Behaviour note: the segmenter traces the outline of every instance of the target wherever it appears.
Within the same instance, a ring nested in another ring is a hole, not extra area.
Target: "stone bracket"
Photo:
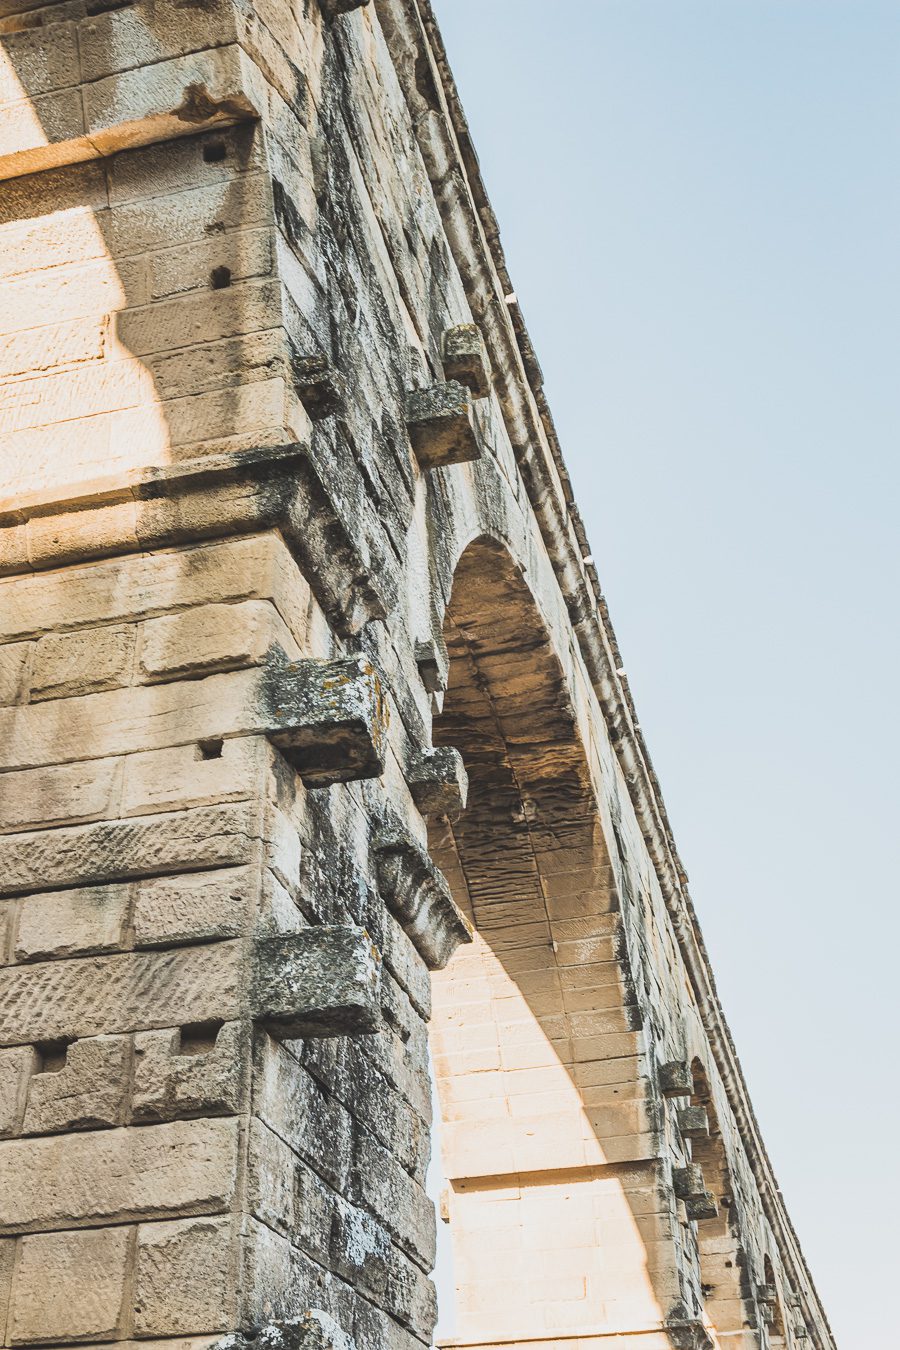
[[[487,397],[491,389],[490,365],[481,331],[475,323],[463,323],[445,330],[442,336],[442,358],[445,378],[467,385],[475,399]]]
[[[708,1113],[705,1108],[698,1106],[681,1107],[676,1113],[679,1129],[683,1138],[694,1139],[708,1138],[710,1133]]]
[[[714,1195],[710,1191],[705,1191],[700,1195],[692,1197],[685,1201],[685,1208],[688,1219],[694,1221],[716,1218],[718,1214],[718,1205]]]
[[[398,832],[387,832],[376,839],[374,848],[378,889],[388,908],[398,919],[429,968],[433,970],[443,968],[459,945],[472,941],[473,929],[455,903],[446,881],[428,856],[410,837]]]
[[[353,780],[380,776],[383,772],[388,714],[380,679],[368,661],[361,657],[329,661],[310,659],[293,662],[273,658],[264,672],[262,689],[264,732],[295,768],[307,786],[316,788]]]
[[[668,1097],[690,1096],[693,1091],[693,1081],[690,1065],[685,1061],[672,1061],[659,1066],[658,1075],[660,1090],[663,1096]]]
[[[415,647],[415,659],[423,685],[427,692],[433,694],[446,691],[449,672],[449,657],[446,645],[442,637],[438,636],[425,640],[417,641]]]
[[[452,820],[458,819],[466,804],[468,788],[468,778],[461,754],[454,747],[438,747],[430,750],[415,752],[407,769],[407,781],[416,806],[423,815],[443,815]]]
[[[368,4],[370,0],[320,0],[320,8],[327,23],[331,23],[339,16],[353,11]]]
[[[673,1190],[678,1199],[685,1200],[703,1197],[707,1193],[702,1168],[696,1164],[690,1164],[686,1166],[673,1169]]]
[[[381,1025],[380,997],[381,959],[367,932],[358,926],[317,926],[287,934],[260,937],[254,947],[251,1000],[254,1021],[279,1039],[367,1034],[378,1031]]]
[[[424,469],[432,469],[478,460],[483,453],[474,425],[470,392],[464,385],[452,380],[408,393],[406,405],[406,419],[411,442],[419,464]]]

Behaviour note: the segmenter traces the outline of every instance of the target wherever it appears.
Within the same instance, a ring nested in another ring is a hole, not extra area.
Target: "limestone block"
[[[263,795],[265,774],[271,752],[262,738],[220,738],[214,737],[194,744],[130,755],[125,758],[121,810],[115,814],[126,816],[143,815],[180,808],[190,808]]]
[[[676,1198],[684,1200],[702,1197],[706,1192],[702,1168],[698,1165],[692,1164],[687,1166],[673,1169],[673,1187]]]
[[[411,442],[419,464],[424,469],[438,468],[479,459],[482,453],[473,421],[470,394],[463,384],[452,381],[411,392],[407,397],[406,420]]]
[[[106,627],[44,636],[36,645],[31,680],[31,701],[55,698],[113,688],[130,683],[133,663],[135,633],[133,627]]]
[[[256,117],[265,105],[265,86],[259,71],[235,43],[210,50],[163,61],[100,79],[83,87],[85,128],[95,146],[106,155],[126,147],[191,134],[211,125],[223,125]]]
[[[144,2],[98,14],[84,20],[78,28],[83,81],[92,82],[131,69],[236,41],[233,0],[207,0],[202,7],[189,8],[184,15],[176,14],[166,7]]]
[[[0,1138],[16,1134],[20,1131],[25,1105],[27,1083],[34,1063],[35,1056],[31,1045],[12,1049],[0,1050]]]
[[[255,874],[247,867],[189,874],[179,877],[152,878],[138,884],[134,912],[135,945],[139,948],[190,943],[206,939],[234,937],[241,933],[249,899],[258,885]]]
[[[117,1222],[219,1212],[227,1209],[233,1199],[237,1158],[238,1122],[232,1119],[199,1119],[166,1124],[0,1142],[0,1231],[5,1233],[54,1229],[115,1218]]]
[[[42,826],[88,821],[117,814],[117,799],[121,775],[121,766],[115,759],[108,759],[0,774],[0,833]]]
[[[698,1106],[681,1107],[677,1113],[677,1119],[680,1132],[683,1138],[700,1139],[709,1137],[709,1121],[706,1109]]]
[[[422,1187],[400,1166],[391,1152],[384,1148],[367,1131],[359,1132],[352,1169],[350,1197],[355,1203],[373,1211],[390,1233],[394,1241],[426,1272],[432,1269],[435,1257],[435,1213],[433,1203]]]
[[[83,1231],[30,1234],[21,1240],[11,1302],[10,1341],[13,1345],[52,1341],[113,1339],[116,1335],[123,1303],[130,1238],[129,1229],[120,1227]]]
[[[72,88],[5,104],[0,122],[0,180],[36,172],[41,169],[93,157],[97,152],[85,139],[85,122],[80,89]]]
[[[175,1020],[196,1023],[235,1018],[242,1004],[239,942],[223,942],[199,947],[60,960],[0,969],[0,1046],[88,1037],[168,1026]]]
[[[49,885],[96,883],[157,873],[185,871],[200,867],[234,866],[249,862],[255,853],[260,829],[256,806],[241,803],[198,808],[194,810],[0,837],[0,895],[41,889]]]
[[[8,1328],[8,1316],[15,1256],[17,1244],[16,1239],[0,1239],[0,1323],[4,1328]]]
[[[212,604],[148,621],[143,624],[139,666],[142,679],[149,682],[260,664],[274,641],[278,640],[289,657],[295,655],[293,639],[271,604],[263,601],[248,601],[240,604]]]
[[[232,1275],[232,1227],[229,1219],[196,1218],[188,1220],[141,1225],[138,1230],[134,1300],[134,1335],[142,1336],[222,1331],[234,1324]]]
[[[442,637],[438,636],[429,639],[417,641],[415,648],[416,663],[425,689],[430,693],[440,693],[446,689],[449,670],[449,658],[446,646]]]
[[[441,969],[459,945],[472,941],[472,928],[453,900],[449,887],[428,856],[408,837],[396,831],[386,831],[375,841],[375,865],[379,892],[390,910],[394,913],[430,969]]]
[[[0,705],[16,703],[22,695],[25,684],[28,657],[31,647],[30,643],[15,643],[0,646]]]
[[[29,1082],[23,1132],[27,1134],[55,1133],[67,1129],[91,1129],[119,1124],[123,1117],[128,1080],[129,1042],[125,1036],[100,1036],[77,1041],[67,1047],[64,1067],[57,1071],[32,1073]]]
[[[446,379],[459,382],[469,388],[474,398],[488,397],[491,388],[490,367],[486,349],[481,332],[476,324],[464,323],[445,330],[442,336],[442,358]]]
[[[671,1061],[659,1066],[658,1070],[660,1090],[664,1096],[669,1097],[690,1096],[693,1091],[693,1081],[690,1065],[684,1061]]]
[[[407,770],[407,779],[411,793],[418,809],[425,815],[445,815],[451,820],[457,820],[467,804],[468,778],[461,755],[455,748],[443,746],[414,754]]]
[[[701,1195],[693,1196],[685,1200],[685,1210],[689,1220],[696,1221],[714,1218],[718,1215],[718,1205],[715,1197],[710,1191],[704,1191]]]
[[[248,1350],[251,1345],[257,1350],[356,1350],[356,1342],[334,1319],[320,1309],[310,1308],[299,1316],[278,1321],[270,1321],[259,1328],[255,1328],[251,1337],[241,1332],[236,1332],[218,1341],[209,1350]],[[343,0],[351,8],[369,0]],[[391,1344],[380,1339],[378,1343]]]
[[[14,951],[17,961],[29,961],[52,957],[64,957],[113,951],[121,946],[128,912],[128,888],[121,886],[90,887],[31,895],[21,899]]]
[[[143,1032],[136,1034],[132,1115],[135,1121],[164,1121],[195,1114],[232,1114],[237,1112],[241,1078],[241,1060],[245,1039],[238,1022],[212,1023],[192,1027]]]
[[[388,709],[379,677],[365,657],[333,661],[270,662],[265,672],[262,696],[267,735],[295,767],[306,785],[316,787],[359,778],[377,777],[383,772]]]
[[[339,371],[322,354],[304,355],[294,353],[291,358],[291,371],[294,387],[312,421],[316,422],[333,415],[341,410],[347,397],[345,383]]]
[[[252,995],[254,1018],[274,1036],[290,1039],[309,1036],[336,1036],[373,1032],[380,1029],[380,957],[366,931],[354,926],[323,926],[260,938],[255,947]]]
[[[75,24],[70,22],[56,23],[52,22],[38,28],[29,28],[3,35],[3,49],[0,55],[0,105],[17,102],[24,96],[30,98],[56,90],[77,85],[80,79],[79,58]]]

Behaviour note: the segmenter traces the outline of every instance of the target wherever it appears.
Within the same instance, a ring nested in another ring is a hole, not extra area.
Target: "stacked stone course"
[[[434,1331],[435,1217],[424,1187],[431,1137],[428,1020],[441,1099],[461,1345],[599,1345],[832,1349],[833,1341],[766,1159],[717,998],[519,311],[433,18],[420,0],[0,0],[0,1345],[113,1344],[275,1350],[416,1350]]]

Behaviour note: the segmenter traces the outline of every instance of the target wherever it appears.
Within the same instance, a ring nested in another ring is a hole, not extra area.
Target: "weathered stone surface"
[[[449,660],[446,645],[441,637],[435,637],[430,639],[417,641],[415,651],[416,663],[423,683],[427,691],[434,694],[442,692],[446,689],[449,666]]]
[[[46,635],[36,644],[31,675],[31,697],[33,701],[88,693],[130,684],[133,672],[135,628],[110,626],[68,634]]]
[[[383,773],[387,716],[384,696],[378,676],[368,661],[359,659],[330,662],[269,663],[263,693],[263,714],[269,739],[283,752],[309,786],[317,787],[358,778],[374,777]]]
[[[459,382],[467,386],[475,399],[489,396],[491,385],[489,362],[483,338],[477,325],[465,323],[453,326],[444,331],[442,338],[442,358],[446,379]]]
[[[464,385],[452,380],[446,383],[414,391],[407,396],[406,409],[406,420],[411,442],[419,464],[425,469],[439,468],[480,459],[482,453],[473,419],[469,392]]]
[[[458,819],[465,807],[468,788],[468,778],[460,753],[453,748],[443,746],[432,750],[418,753],[413,756],[407,771],[407,778],[413,798],[419,810],[425,815],[434,814],[445,815],[451,820]]]
[[[24,961],[110,952],[122,946],[128,915],[130,894],[126,885],[113,885],[81,888],[26,896],[19,904],[14,953],[16,961]]]
[[[379,890],[387,905],[397,917],[430,968],[437,969],[445,965],[460,943],[472,942],[471,927],[454,902],[445,881],[425,854],[408,838],[388,831],[376,842],[376,862]]]
[[[689,1096],[693,1090],[693,1081],[690,1065],[682,1061],[669,1061],[659,1066],[658,1070],[660,1090],[664,1096],[669,1097]]]
[[[696,1165],[690,1165],[673,1169],[673,1187],[676,1197],[683,1200],[699,1198],[705,1195],[706,1190],[702,1168]]]
[[[33,1234],[22,1238],[14,1283],[11,1307],[10,1343],[14,1345],[60,1341],[68,1339],[101,1340],[115,1338],[124,1300],[130,1238],[127,1228],[104,1228],[85,1231]]]
[[[137,1336],[167,1335],[199,1331],[210,1332],[226,1330],[234,1323],[234,1289],[232,1277],[234,1240],[231,1219],[196,1218],[180,1221],[141,1225],[138,1231],[134,1293],[134,1331]]]
[[[92,1129],[119,1124],[124,1120],[127,1106],[130,1048],[127,1036],[100,1035],[94,1038],[79,1040],[68,1046],[63,1067],[53,1072],[33,1071],[29,1081],[23,1132],[27,1134],[48,1134],[70,1129]]]
[[[709,1118],[705,1108],[696,1106],[680,1108],[677,1114],[679,1129],[684,1138],[699,1139],[709,1137]]]
[[[0,1233],[57,1229],[115,1218],[118,1223],[135,1219],[222,1212],[230,1204],[235,1183],[237,1122],[232,1120],[201,1119],[154,1126],[0,1142]]]
[[[134,912],[135,946],[140,947],[162,947],[187,944],[207,939],[236,937],[241,933],[248,904],[255,883],[253,871],[245,868],[226,868],[218,870],[149,879],[137,883]]]
[[[5,1137],[19,1133],[25,1108],[27,1083],[36,1059],[31,1045],[22,1047],[0,1050],[0,1137]]]
[[[138,1032],[134,1039],[134,1074],[131,1117],[137,1121],[166,1121],[192,1115],[232,1114],[238,1111],[246,1037],[238,1022],[208,1022],[182,1028]]]
[[[252,998],[253,1017],[272,1034],[284,1038],[311,1036],[334,1036],[372,1032],[380,1028],[380,956],[363,928],[325,926],[304,929],[299,932],[263,937],[255,944]]]

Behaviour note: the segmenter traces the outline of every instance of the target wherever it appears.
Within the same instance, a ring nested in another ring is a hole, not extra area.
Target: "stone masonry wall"
[[[412,0],[0,0],[0,1345],[132,1344],[285,1346],[283,1324],[336,1350],[413,1350],[433,1338],[435,1218],[424,1188],[431,1138],[428,1020],[444,1118],[446,1206],[456,1251],[460,1345],[627,1343],[633,1349],[834,1345],[754,1123],[628,690],[465,124],[428,5]]]

